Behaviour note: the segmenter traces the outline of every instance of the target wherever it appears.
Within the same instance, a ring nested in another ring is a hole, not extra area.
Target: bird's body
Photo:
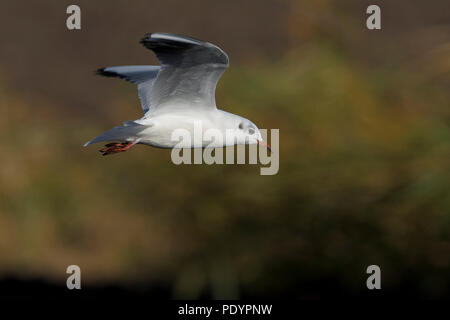
[[[252,122],[240,116],[218,109],[215,103],[215,87],[221,75],[228,66],[228,56],[219,48],[209,43],[191,38],[170,34],[156,33],[145,37],[141,42],[144,46],[154,51],[161,62],[161,66],[129,66],[109,67],[98,70],[98,74],[105,76],[122,78],[137,85],[144,116],[134,121],[127,121],[121,126],[114,127],[88,142],[84,146],[103,141],[120,141],[108,144],[101,151],[105,155],[125,151],[135,144],[143,144],[161,148],[222,147],[237,144],[264,144],[258,129]],[[202,138],[208,130],[214,130],[233,139],[206,140]],[[182,129],[194,139],[181,141],[172,138],[174,131]],[[194,138],[200,134],[200,139]]]
[[[228,144],[217,144],[202,139],[200,145],[193,141],[188,144],[181,144],[171,138],[174,131],[178,129],[183,129],[190,133],[191,138],[195,136],[196,125],[200,125],[200,133],[202,137],[208,130],[213,129],[219,130],[225,138],[226,131],[234,127],[239,128],[239,121],[245,121],[245,119],[236,115],[218,109],[212,110],[206,110],[201,113],[196,112],[192,112],[189,106],[183,106],[184,109],[174,113],[165,113],[147,118],[146,117],[133,121],[139,125],[147,126],[135,136],[139,139],[139,143],[161,148],[166,148],[213,147],[222,147]],[[235,143],[230,143],[227,145],[232,145]]]

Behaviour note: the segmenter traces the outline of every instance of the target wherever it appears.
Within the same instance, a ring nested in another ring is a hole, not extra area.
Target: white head
[[[232,131],[236,144],[258,144],[265,147],[270,151],[271,151],[270,147],[263,139],[259,129],[254,123],[247,119],[233,114],[228,113],[227,130],[232,130]]]

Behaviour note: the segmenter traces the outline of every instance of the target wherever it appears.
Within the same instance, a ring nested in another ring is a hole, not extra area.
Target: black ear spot
[[[241,122],[238,127],[240,128],[238,129],[243,129],[244,127],[242,122]]]

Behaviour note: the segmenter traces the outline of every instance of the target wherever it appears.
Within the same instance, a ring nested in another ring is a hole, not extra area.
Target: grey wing
[[[225,52],[218,47],[210,43],[187,37],[172,34],[162,33],[153,33],[146,36],[140,41],[145,47],[155,52],[158,59],[161,63],[161,68],[153,85],[152,94],[152,110],[162,109],[163,105],[169,106],[177,103],[210,108],[216,108],[215,97],[215,90],[218,80],[229,64],[229,59]]]
[[[113,67],[109,67],[97,70],[97,74],[104,76],[111,77],[117,77],[125,80],[132,83],[136,84],[138,88],[138,93],[141,103],[144,114],[149,110],[152,104],[151,98],[153,85],[161,68],[162,67],[156,66],[117,66]]]

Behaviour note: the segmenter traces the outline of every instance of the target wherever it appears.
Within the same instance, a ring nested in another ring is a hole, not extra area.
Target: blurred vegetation
[[[123,83],[102,79],[116,92],[103,95],[100,117],[72,115],[47,95],[20,96],[20,88],[11,89],[5,76],[0,80],[0,133],[2,144],[2,164],[0,168],[0,275],[40,276],[57,281],[65,278],[65,268],[72,263],[82,267],[83,281],[90,283],[121,283],[125,285],[162,281],[169,284],[174,298],[197,298],[207,291],[215,298],[292,295],[303,298],[327,295],[326,289],[318,287],[329,279],[338,279],[341,289],[354,294],[365,291],[365,268],[371,264],[380,265],[383,273],[382,289],[388,291],[411,287],[421,296],[435,298],[450,293],[450,187],[449,70],[450,42],[440,40],[426,45],[420,55],[407,58],[394,36],[373,36],[360,25],[361,12],[340,10],[332,0],[307,3],[293,1],[286,12],[284,28],[290,40],[281,54],[260,55],[231,66],[220,82],[217,94],[218,106],[253,120],[261,128],[280,128],[280,171],[276,176],[259,176],[259,165],[172,165],[170,151],[138,146],[127,153],[102,158],[95,147],[81,148],[84,142],[122,120],[139,117],[138,101],[134,89]],[[356,46],[362,44],[380,51],[367,51]],[[143,50],[136,45],[130,51]]]

